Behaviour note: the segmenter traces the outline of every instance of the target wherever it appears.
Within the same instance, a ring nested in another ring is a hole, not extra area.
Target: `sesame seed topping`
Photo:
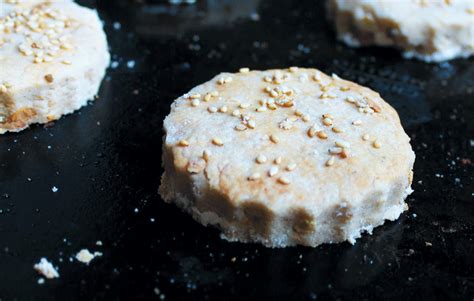
[[[276,166],[272,166],[268,172],[269,177],[273,177],[274,176],[279,172],[279,168]]]
[[[301,117],[303,114],[303,112],[299,110],[295,110],[295,112],[294,112],[296,116]]]
[[[280,140],[279,137],[273,134],[272,133],[269,137],[270,141],[271,141],[276,144],[279,143]]]
[[[224,79],[224,83],[229,83],[233,81],[233,78],[232,77],[228,77]]]
[[[255,120],[251,119],[249,121],[248,119],[247,126],[247,127],[251,129],[255,129],[256,125],[256,124]]]
[[[261,177],[260,173],[253,173],[252,175],[248,177],[248,180],[251,181],[255,181],[261,178]]]
[[[309,115],[304,115],[303,114],[302,119],[304,122],[309,122],[311,119]]]
[[[314,74],[313,79],[314,81],[319,82],[321,79],[321,74],[320,72],[316,72],[318,73]]]
[[[239,71],[241,73],[249,73],[250,71],[250,69],[246,67],[242,67],[244,68],[240,68]]]
[[[265,76],[264,79],[265,82],[270,83],[272,82],[272,78],[269,76]]]
[[[191,95],[188,97],[191,99],[198,99],[202,96],[198,93],[196,93]]]
[[[298,67],[293,66],[289,68],[289,71],[293,73],[297,72],[299,69]]]
[[[240,111],[236,109],[236,110],[233,111],[232,114],[234,117],[239,117],[241,115]]]
[[[360,120],[356,120],[352,122],[352,124],[358,126],[356,125],[361,125],[362,123],[362,121]]]
[[[318,130],[317,135],[320,139],[327,139],[328,136],[327,135],[324,131],[319,131]]]
[[[211,155],[211,152],[207,150],[204,150],[202,156],[205,161],[208,162]]]
[[[334,157],[330,157],[326,162],[325,165],[329,167],[330,166],[332,166],[335,162],[335,161]]]
[[[283,177],[279,177],[278,180],[279,183],[285,185],[289,185],[291,182],[289,178],[282,176]]]
[[[351,90],[350,89],[350,88],[346,86],[342,86],[341,88],[340,86],[340,91],[344,91],[343,92]]]
[[[335,145],[342,148],[350,148],[350,144],[348,142],[340,140],[336,140],[338,141],[335,141]]]
[[[49,83],[52,83],[54,80],[53,76],[51,74],[47,74],[44,76],[45,80]]]
[[[207,102],[211,100],[212,96],[210,93],[207,93],[204,97],[204,101]]]
[[[368,141],[370,139],[370,135],[368,134],[364,134],[362,137],[362,138],[364,141]]]
[[[372,144],[373,147],[378,149],[381,148],[381,144],[376,140],[374,140]]]
[[[262,112],[267,111],[267,107],[263,106],[259,107],[255,110],[258,112]]]
[[[251,105],[247,103],[242,103],[238,106],[242,109],[244,109],[249,107]]]
[[[198,99],[193,99],[191,103],[192,106],[195,107],[199,106],[200,104],[200,100]]]
[[[350,103],[355,103],[356,102],[354,98],[350,96],[348,98],[347,96],[345,100]]]
[[[189,142],[188,141],[183,139],[184,140],[180,140],[178,143],[179,146],[185,147],[189,146]]]
[[[298,166],[294,163],[291,163],[287,165],[286,168],[287,171],[292,171]]]
[[[331,154],[339,154],[344,150],[340,147],[332,147],[328,149],[328,152]]]
[[[4,84],[0,84],[0,92],[5,93],[6,93],[8,89],[7,88]]]
[[[217,108],[213,106],[209,106],[208,109],[209,112],[211,113],[215,113],[219,110]]]
[[[317,127],[313,126],[309,128],[307,132],[307,135],[312,138],[313,137],[315,136],[318,131]]]
[[[66,65],[70,65],[73,63],[71,61],[67,60],[63,60],[62,63]]]
[[[257,156],[256,161],[257,163],[262,164],[266,162],[267,160],[266,156],[265,156],[262,154],[261,154]]]
[[[279,164],[282,162],[282,158],[283,157],[279,156],[274,160],[274,163],[278,165]]]
[[[235,130],[240,131],[244,131],[248,128],[246,126],[242,124],[239,124],[235,126]]]
[[[338,133],[342,133],[343,131],[341,128],[334,126],[332,129],[333,132]]]
[[[219,108],[219,112],[226,113],[228,110],[227,106],[223,105],[225,106],[223,106]]]
[[[327,126],[331,126],[333,124],[333,120],[331,118],[327,118],[327,117],[323,119],[323,124]]]
[[[212,97],[217,97],[219,95],[218,91],[214,91],[216,90],[212,91],[210,92],[212,93],[210,93]]]
[[[222,146],[224,145],[223,141],[219,138],[213,138],[212,141],[213,144],[217,146]]]

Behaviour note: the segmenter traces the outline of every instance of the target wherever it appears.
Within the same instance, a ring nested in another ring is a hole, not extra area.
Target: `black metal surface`
[[[115,65],[108,72],[100,92],[100,100],[50,127],[36,126],[17,134],[0,136],[0,300],[57,299],[68,300],[153,298],[171,300],[204,299],[214,300],[270,298],[284,300],[329,299],[441,299],[474,300],[474,226],[473,173],[474,125],[474,59],[434,65],[402,60],[396,51],[383,49],[350,49],[336,43],[326,22],[321,1],[202,1],[190,6],[172,6],[162,3],[148,4],[123,1],[81,2],[98,9],[104,21]],[[229,243],[220,239],[216,230],[200,226],[173,206],[163,204],[157,193],[161,172],[161,125],[173,99],[219,72],[236,70],[244,65],[258,70],[292,65],[316,67],[375,89],[397,109],[416,153],[414,192],[408,199],[410,210],[398,220],[377,228],[372,236],[365,235],[355,244],[325,245],[314,249],[301,247],[274,250],[251,244]],[[60,278],[40,284],[32,266],[44,256],[59,267]],[[104,252],[103,256],[86,265],[69,259],[82,248]],[[99,239],[104,246],[95,245]]]

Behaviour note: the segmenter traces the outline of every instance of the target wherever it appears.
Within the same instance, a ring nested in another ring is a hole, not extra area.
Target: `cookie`
[[[34,123],[45,123],[55,120],[80,108],[96,95],[110,59],[106,38],[96,11],[78,5],[71,1],[10,1],[0,0],[0,65],[2,70],[0,74],[0,134],[10,131],[15,132],[22,130]]]
[[[335,0],[328,0],[329,18],[334,22],[338,38],[350,46],[369,46],[374,45],[395,47],[401,50],[405,58],[416,58],[428,62],[438,62],[458,58],[465,58],[474,54],[474,2],[469,0],[405,0],[401,1]]]
[[[329,76],[317,70],[293,67],[282,70],[251,71],[243,67],[239,73],[223,73],[176,99],[171,107],[171,112],[164,121],[163,163],[164,169],[160,191],[162,198],[167,202],[174,203],[203,225],[213,225],[221,230],[223,237],[231,241],[257,242],[269,247],[281,247],[297,245],[316,246],[321,244],[347,241],[354,243],[356,238],[389,220],[395,220],[407,207],[404,200],[411,191],[412,172],[415,156],[395,110],[374,91],[333,75]]]

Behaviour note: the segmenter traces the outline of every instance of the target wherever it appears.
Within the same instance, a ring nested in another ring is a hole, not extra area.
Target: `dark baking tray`
[[[430,64],[402,59],[397,51],[379,48],[351,49],[337,43],[325,19],[322,1],[253,0],[243,1],[202,0],[193,5],[170,5],[162,1],[81,1],[86,5],[97,8],[105,22],[114,64],[108,71],[96,103],[48,126],[39,125],[20,133],[0,136],[0,300],[73,300],[110,299],[122,300],[145,299],[187,300],[274,299],[280,300],[343,299],[369,299],[474,300],[474,202],[473,198],[474,100],[474,60],[456,60],[448,63]],[[293,66],[316,67],[375,89],[397,109],[416,153],[414,192],[408,199],[410,210],[398,220],[377,228],[372,236],[365,235],[353,246],[347,243],[310,248],[269,249],[253,244],[229,243],[220,239],[216,229],[202,227],[173,206],[163,203],[157,192],[161,174],[162,121],[173,99],[222,71],[234,71],[243,66],[259,69]],[[39,285],[32,265],[44,256],[59,266],[60,278]],[[69,259],[83,247],[105,254],[87,266]],[[94,245],[100,239],[104,246]],[[53,185],[60,190],[52,193]]]

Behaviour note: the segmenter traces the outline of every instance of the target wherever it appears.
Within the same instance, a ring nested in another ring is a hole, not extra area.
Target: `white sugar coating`
[[[470,0],[405,0],[401,1],[335,0],[329,0],[328,5],[329,18],[333,20],[339,39],[351,46],[365,46],[370,45],[391,46],[401,49],[405,58],[415,58],[429,62],[439,62],[460,57],[465,58],[474,54],[474,1]]]
[[[10,1],[0,0],[0,134],[19,131],[34,123],[46,123],[57,119],[78,109],[83,106],[96,95],[110,59],[106,38],[96,11],[80,6],[69,0],[41,1],[37,0],[21,1]]]
[[[224,73],[195,88],[172,104],[170,113],[164,122],[165,135],[163,149],[164,174],[159,192],[165,201],[175,203],[201,223],[218,227],[225,238],[232,241],[259,242],[270,247],[281,247],[300,244],[314,247],[323,243],[347,241],[354,243],[356,238],[389,220],[395,220],[407,207],[404,200],[411,191],[412,171],[415,156],[395,110],[374,91],[335,76],[328,76],[315,69],[294,68],[277,70],[239,72],[235,74]],[[204,107],[192,107],[188,95],[194,93],[202,95],[214,90],[219,91],[219,97],[210,101],[216,107],[227,106],[229,111],[221,114],[211,113]],[[308,81],[300,81],[301,74],[308,74]],[[269,110],[259,112],[255,109],[264,105]],[[221,78],[232,78],[232,82],[222,83]],[[240,117],[231,113],[238,108]],[[204,150],[213,154],[204,158]],[[356,127],[352,124],[354,120],[361,120]],[[235,130],[240,125],[247,130]],[[323,93],[334,96],[329,99]],[[183,139],[188,143],[182,147]]]

